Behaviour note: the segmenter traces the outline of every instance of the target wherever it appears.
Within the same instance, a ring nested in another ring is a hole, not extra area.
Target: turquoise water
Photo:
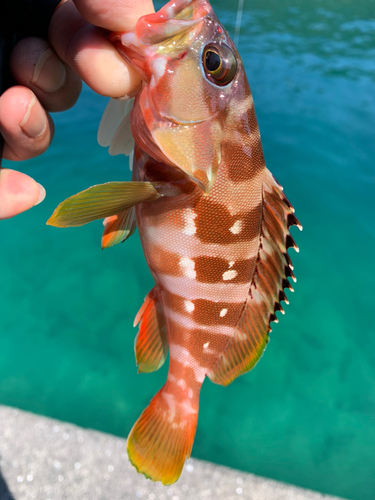
[[[375,499],[375,364],[374,277],[375,217],[374,199],[375,177],[375,1],[341,0],[312,1],[248,0],[245,4],[239,48],[243,56],[255,100],[267,165],[284,187],[305,230],[294,234],[302,252],[292,255],[298,280],[284,318],[274,326],[267,352],[255,369],[226,388],[205,382],[193,456],[355,500]],[[43,204],[15,219],[1,222],[0,383],[0,404],[6,404],[124,436],[167,376],[165,367],[157,374],[137,375],[134,361],[132,320],[152,284],[136,233],[126,244],[100,252],[101,222],[78,229],[60,230],[44,225],[57,203],[92,184],[129,178],[125,157],[110,157],[96,142],[96,129],[106,101],[85,88],[75,109],[55,116],[57,134],[51,148],[43,157],[18,165],[46,186],[48,196]],[[221,20],[233,32],[237,11],[228,11],[226,0],[213,2]]]

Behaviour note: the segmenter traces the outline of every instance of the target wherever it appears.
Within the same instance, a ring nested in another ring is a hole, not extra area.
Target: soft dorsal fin
[[[292,246],[298,251],[289,231],[290,226],[295,225],[302,229],[300,224],[294,215],[294,210],[284,194],[281,187],[267,169],[263,189],[263,209],[261,233],[257,262],[248,297],[234,335],[208,376],[213,382],[223,385],[227,385],[240,375],[250,370],[260,358],[268,342],[268,335],[271,330],[270,323],[277,320],[275,313],[278,310],[284,312],[280,304],[282,300],[288,302],[283,289],[288,288],[293,290],[289,282],[288,277],[295,279],[289,257],[287,253],[288,247]]]
[[[147,295],[134,321],[134,326],[140,323],[138,333],[135,340],[135,348],[136,360],[138,367],[138,372],[152,372],[158,370],[164,363],[168,353],[168,344],[167,333],[164,314],[156,286],[147,294]]]
[[[113,216],[108,217],[102,222],[105,227],[102,237],[102,249],[110,247],[123,242],[131,236],[135,232],[137,225],[135,207],[130,208]]]
[[[46,224],[58,227],[75,227],[83,225],[95,220],[112,216],[124,211],[140,203],[157,200],[163,196],[158,190],[168,190],[168,184],[161,182],[157,183],[136,181],[126,181],[122,182],[111,182],[99,185],[93,186],[65,200],[57,207]]]

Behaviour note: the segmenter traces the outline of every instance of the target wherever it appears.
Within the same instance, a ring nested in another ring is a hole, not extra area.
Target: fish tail
[[[137,470],[154,481],[160,481],[165,485],[171,484],[179,479],[185,460],[190,457],[196,430],[198,413],[199,394],[191,390],[174,392],[175,384],[170,384],[168,380],[161,390],[154,396],[149,405],[143,412],[131,431],[128,440],[127,449],[130,461]]]

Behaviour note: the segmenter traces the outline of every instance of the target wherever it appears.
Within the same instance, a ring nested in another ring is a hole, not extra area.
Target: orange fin
[[[179,479],[185,460],[190,456],[196,430],[198,410],[198,401],[193,399],[180,400],[177,396],[169,392],[168,383],[155,395],[132,429],[128,438],[127,448],[130,461],[138,471],[154,481],[160,481],[165,485],[171,484]]]
[[[223,385],[227,385],[240,375],[250,370],[260,358],[268,342],[268,335],[271,330],[270,323],[277,320],[275,312],[279,310],[284,313],[283,309],[280,304],[281,300],[288,303],[284,288],[292,289],[287,277],[295,279],[292,270],[292,266],[287,251],[290,246],[296,247],[289,233],[290,226],[295,225],[302,229],[300,224],[294,215],[294,210],[270,172],[266,169],[266,177],[263,187],[263,211],[261,233],[257,262],[247,301],[233,337],[208,376],[213,382]]]
[[[166,183],[157,183],[134,181],[126,182],[111,182],[99,185],[93,186],[63,201],[55,210],[47,224],[59,227],[74,227],[81,226],[91,221],[115,215],[139,203],[155,200],[163,196],[158,190],[163,188]]]
[[[135,231],[137,226],[136,219],[135,207],[132,207],[124,211],[113,216],[107,217],[103,222],[105,228],[102,237],[102,249],[110,247],[123,242],[131,236]]]
[[[158,370],[165,362],[168,352],[168,340],[164,314],[160,300],[155,286],[148,294],[134,321],[134,327],[140,322],[139,329],[135,342],[135,348],[136,360],[138,367],[138,373],[148,373]]]

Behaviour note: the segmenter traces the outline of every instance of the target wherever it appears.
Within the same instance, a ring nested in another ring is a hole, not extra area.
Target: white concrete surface
[[[333,500],[338,498],[317,493],[210,463],[193,459],[188,461],[178,482],[168,487],[164,487],[159,483],[154,483],[137,473],[128,461],[126,451],[126,440],[92,430],[83,429],[71,424],[50,419],[0,405],[0,500],[123,500],[128,499],[163,500]]]

